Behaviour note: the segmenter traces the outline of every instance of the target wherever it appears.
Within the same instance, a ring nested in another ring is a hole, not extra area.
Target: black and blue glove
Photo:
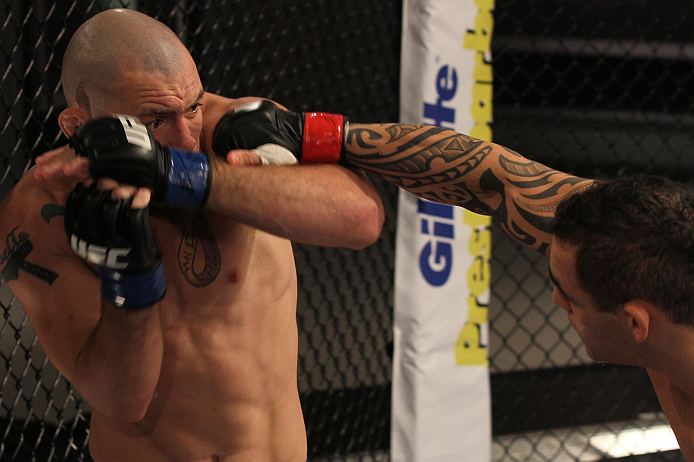
[[[79,127],[69,141],[77,154],[88,158],[90,175],[94,178],[108,177],[120,183],[153,189],[153,201],[193,209],[204,206],[211,186],[211,170],[207,157],[202,153],[189,152],[161,145],[138,119],[130,116],[115,115],[91,120]]]
[[[65,208],[65,231],[71,247],[77,254],[88,262],[99,265],[102,297],[116,305],[127,309],[136,310],[150,306],[163,298],[166,291],[166,280],[154,232],[149,219],[149,208],[131,208],[131,199],[112,199],[110,191],[98,191],[95,186],[85,187],[80,184],[69,195]]]

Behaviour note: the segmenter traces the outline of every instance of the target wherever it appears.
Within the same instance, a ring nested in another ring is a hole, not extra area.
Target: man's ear
[[[73,135],[78,126],[89,120],[89,112],[76,108],[66,108],[60,113],[58,121],[61,129],[65,135],[69,138]]]
[[[638,343],[644,342],[647,338],[650,331],[653,313],[651,312],[656,308],[651,304],[643,300],[632,300],[624,305],[623,309],[627,317],[627,321],[631,330],[634,340]]]

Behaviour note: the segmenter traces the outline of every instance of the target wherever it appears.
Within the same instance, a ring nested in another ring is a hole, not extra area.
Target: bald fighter
[[[176,168],[198,167],[210,176],[200,186],[208,189],[204,201],[165,201],[153,189],[119,184],[111,178],[90,178],[69,146],[47,153],[17,184],[0,205],[0,232],[7,243],[0,251],[0,272],[25,310],[49,359],[92,406],[90,451],[95,462],[148,461],[304,462],[307,456],[306,435],[297,387],[296,276],[291,241],[362,249],[378,238],[384,216],[380,199],[363,174],[335,165],[288,167],[244,167],[250,151],[214,156],[209,136],[224,113],[255,98],[229,99],[204,92],[192,57],[174,33],[159,22],[132,10],[107,10],[84,23],[74,35],[64,56],[62,82],[68,106],[59,116],[60,127],[69,138],[98,117],[121,113],[124,125],[133,120],[126,137],[140,147],[153,140],[173,151],[190,153]],[[96,135],[87,147],[96,149],[102,139]],[[54,212],[64,206],[64,217]]]

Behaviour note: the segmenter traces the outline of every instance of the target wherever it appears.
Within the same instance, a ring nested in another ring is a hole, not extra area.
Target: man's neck
[[[682,398],[694,402],[694,328],[670,323],[664,330],[665,334],[653,344],[649,346],[650,350],[647,354],[647,367],[655,370],[666,376],[679,391]]]

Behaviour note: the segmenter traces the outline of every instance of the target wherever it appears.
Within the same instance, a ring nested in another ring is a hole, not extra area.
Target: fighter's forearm
[[[379,236],[384,216],[382,203],[376,191],[363,175],[335,165],[290,166],[231,166],[214,158],[214,174],[206,209],[261,230],[298,242],[316,245],[359,248],[372,244]]]
[[[350,164],[380,176],[392,183],[428,200],[464,207],[474,212],[494,216],[511,236],[528,247],[545,253],[551,238],[549,224],[560,200],[590,185],[591,181],[553,170],[494,143],[485,142],[453,131],[431,126],[399,124],[354,124],[350,126],[344,159]]]
[[[141,420],[148,407],[157,384],[163,358],[163,337],[159,317],[158,304],[135,311],[128,311],[104,300],[102,304],[101,317],[91,336],[87,340],[79,354],[75,367],[75,383],[92,407],[114,419],[133,422]]]

